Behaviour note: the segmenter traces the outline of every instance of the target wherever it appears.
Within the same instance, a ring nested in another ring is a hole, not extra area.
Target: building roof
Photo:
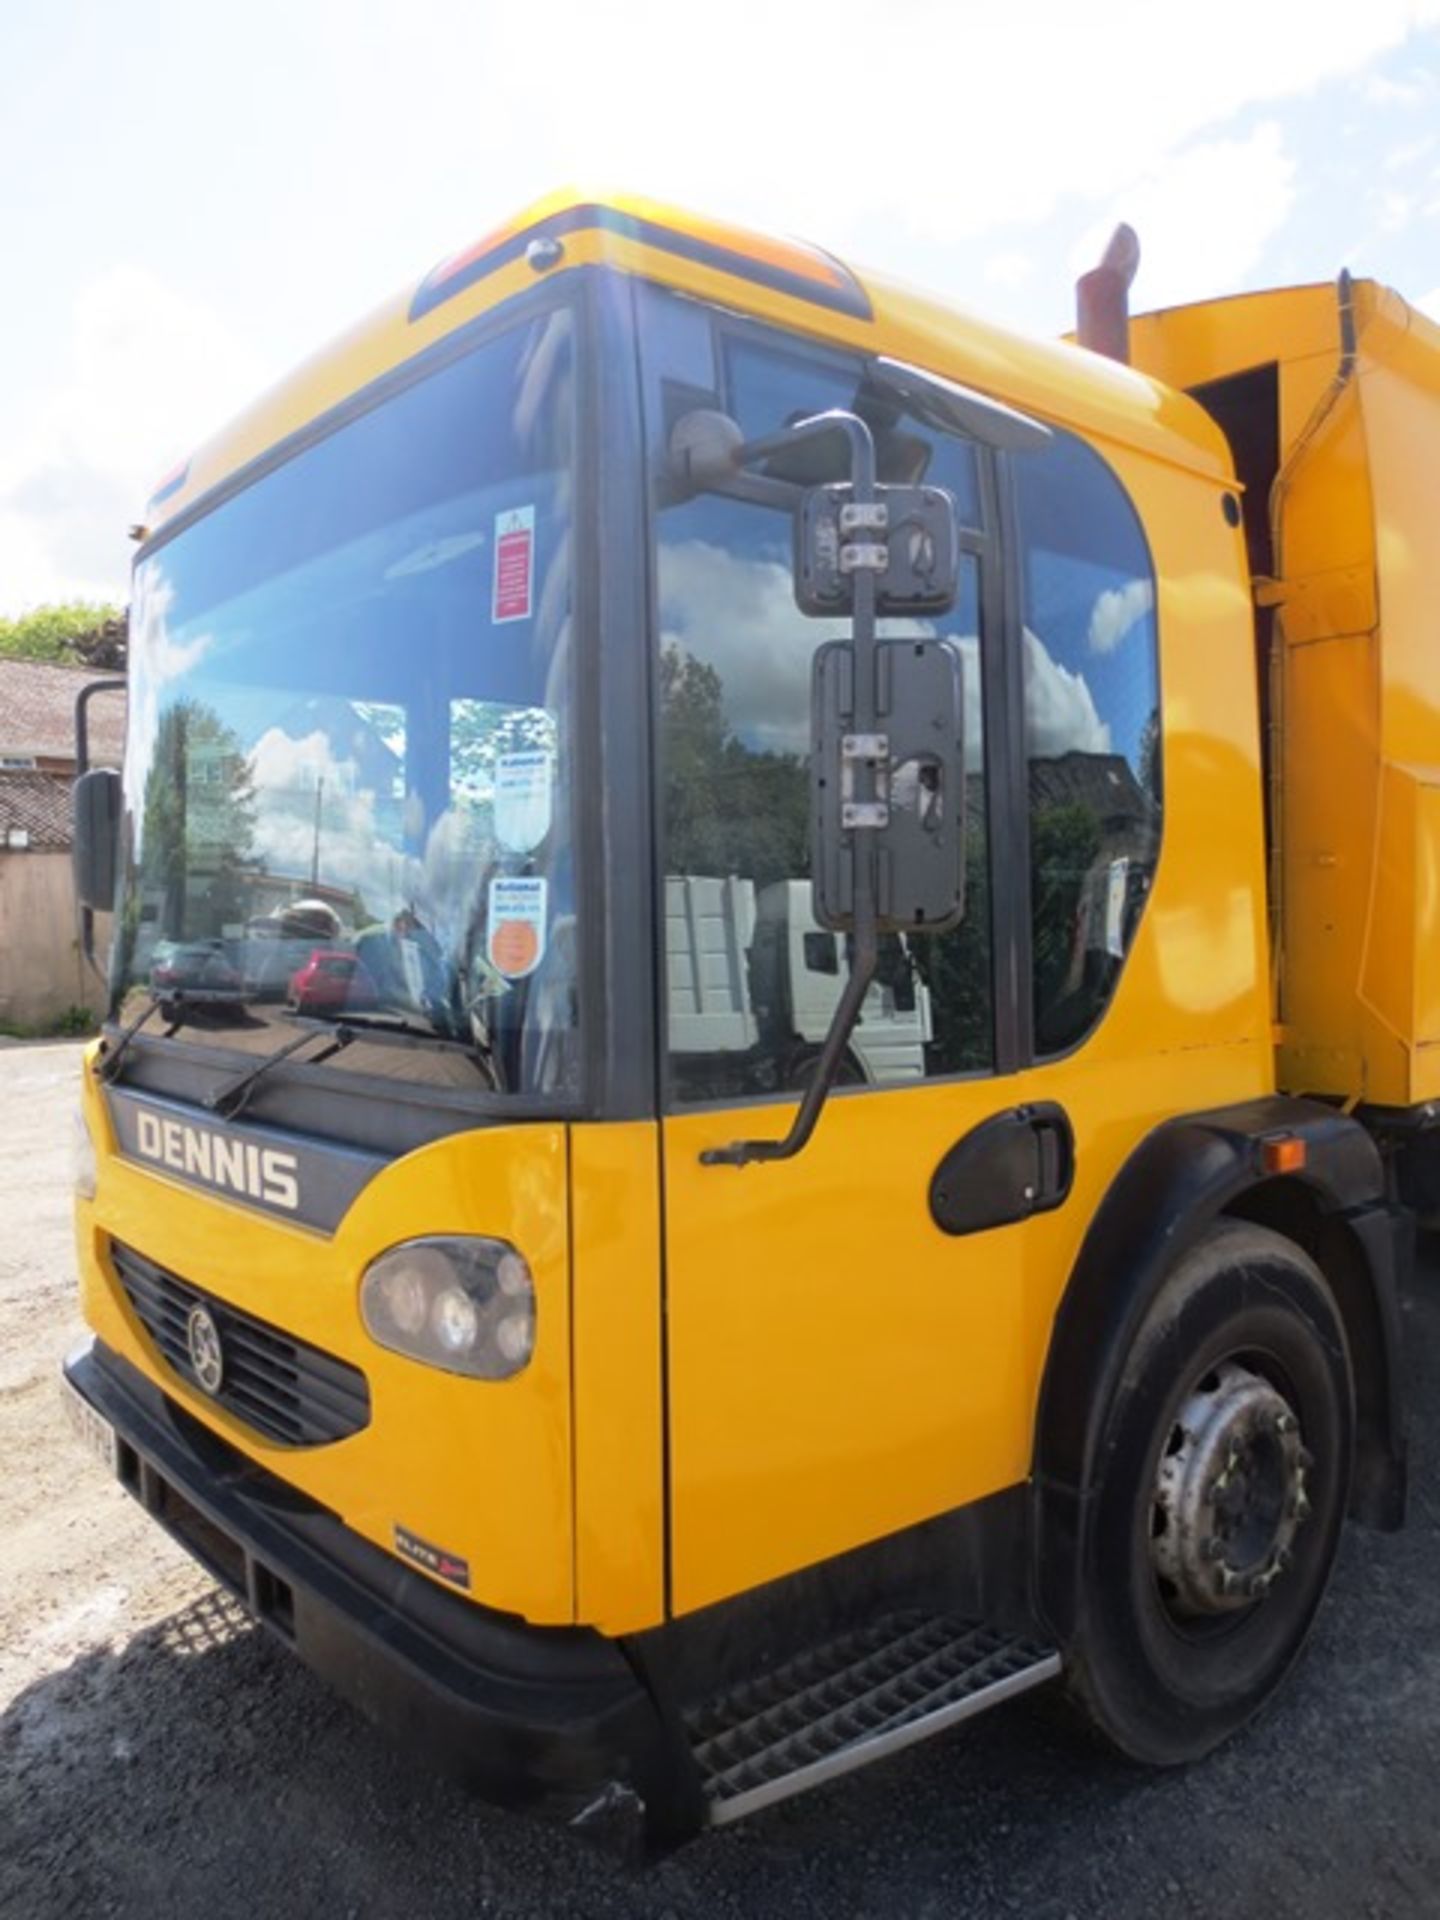
[[[75,752],[75,700],[84,684],[115,676],[66,665],[0,658],[0,756],[33,756],[73,763]],[[96,697],[89,709],[90,758],[93,764],[120,766],[124,740],[125,698],[119,693]]]
[[[10,831],[17,829],[28,835],[28,848],[32,851],[69,849],[72,842],[71,811],[71,781],[68,775],[30,771],[0,771],[0,855],[6,851]]]

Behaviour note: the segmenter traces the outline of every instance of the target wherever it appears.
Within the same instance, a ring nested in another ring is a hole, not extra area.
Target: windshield
[[[374,407],[265,475],[158,549],[137,570],[131,628],[131,726],[124,773],[126,831],[112,974],[118,1017],[132,1019],[157,992],[183,1009],[186,1036],[267,1056],[315,1024],[317,1054],[336,1022],[355,1030],[332,1068],[531,1095],[577,1092],[571,577],[574,413],[573,325],[568,308],[507,332]]]

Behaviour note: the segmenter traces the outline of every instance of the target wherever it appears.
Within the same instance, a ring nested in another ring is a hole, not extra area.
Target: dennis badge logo
[[[217,1325],[210,1311],[203,1305],[196,1305],[190,1312],[187,1322],[187,1345],[190,1359],[200,1385],[211,1395],[218,1393],[224,1379],[224,1354]]]

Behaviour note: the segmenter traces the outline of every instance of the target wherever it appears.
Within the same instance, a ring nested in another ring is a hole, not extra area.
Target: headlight
[[[78,1197],[92,1201],[96,1194],[97,1166],[95,1149],[84,1114],[83,1106],[76,1105],[73,1116],[72,1149],[72,1174],[74,1189]]]
[[[430,1237],[406,1242],[387,1251],[367,1268],[361,1282],[360,1307],[366,1330],[380,1345],[441,1369],[491,1380],[509,1378],[528,1364],[534,1350],[536,1310],[532,1277],[523,1257],[505,1241],[474,1237]]]

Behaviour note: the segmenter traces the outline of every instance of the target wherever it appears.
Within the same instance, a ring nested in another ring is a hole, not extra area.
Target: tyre
[[[1106,1416],[1083,1537],[1084,1600],[1067,1663],[1071,1686],[1094,1725],[1122,1753],[1147,1764],[1174,1765],[1200,1758],[1247,1722],[1277,1687],[1294,1661],[1327,1585],[1347,1504],[1353,1447],[1353,1387],[1343,1324],[1321,1272],[1301,1249],[1269,1229],[1227,1220],[1182,1259],[1162,1287],[1138,1332]]]

